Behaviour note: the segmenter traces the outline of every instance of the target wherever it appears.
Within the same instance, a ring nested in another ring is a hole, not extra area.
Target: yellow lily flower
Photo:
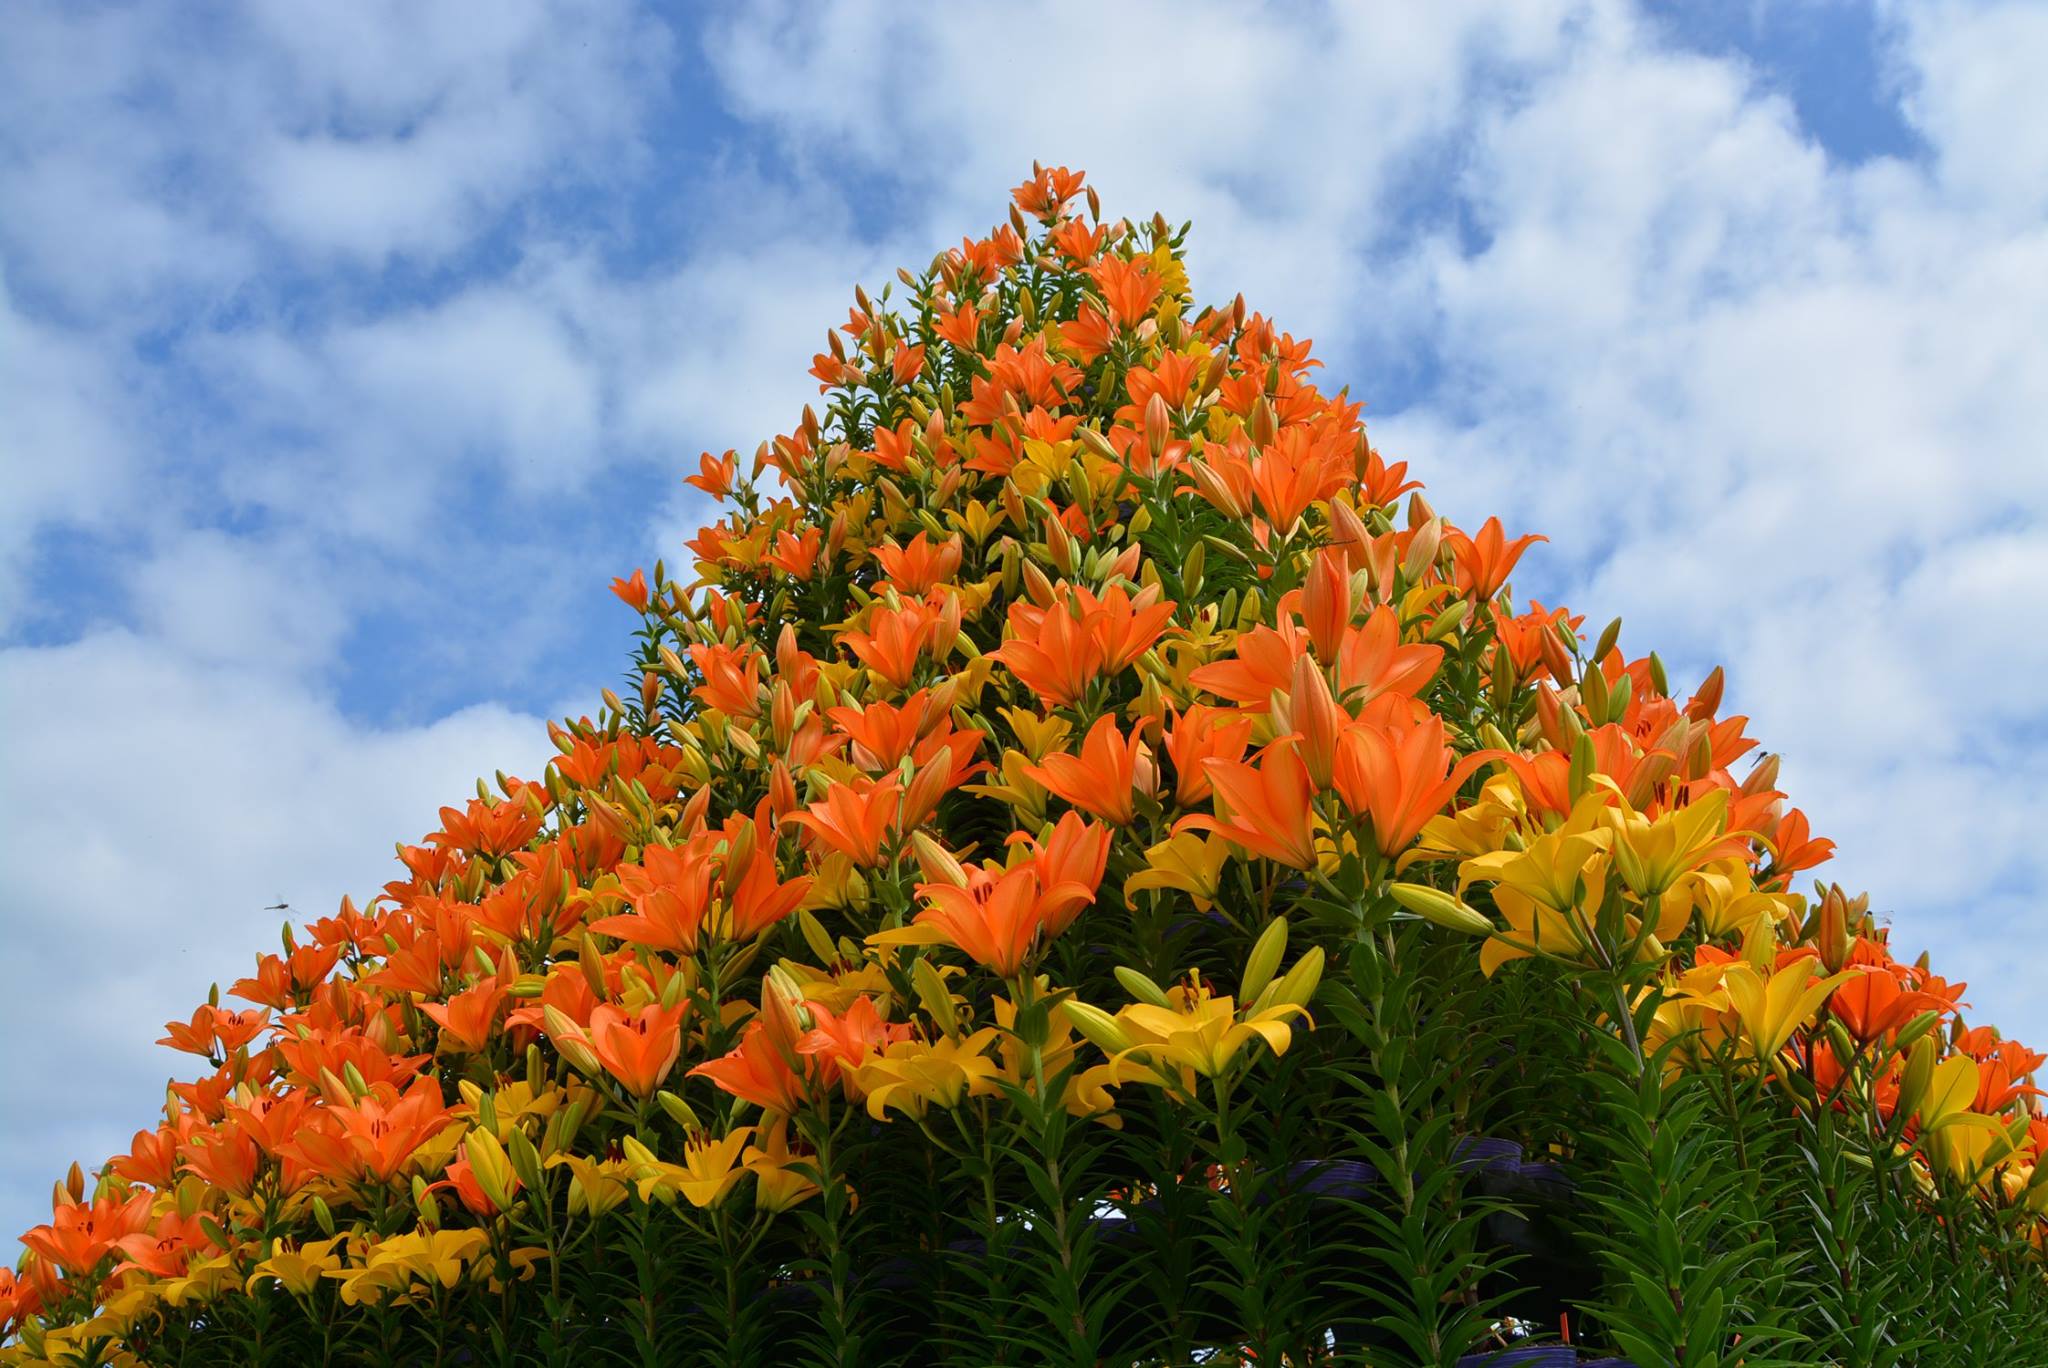
[[[1284,1054],[1291,1043],[1291,1018],[1308,1016],[1304,1007],[1294,1002],[1277,1002],[1263,1009],[1241,1013],[1232,996],[1216,996],[1198,975],[1169,991],[1167,1008],[1148,1003],[1128,1004],[1115,1017],[1134,1044],[1110,1060],[1112,1080],[1122,1081],[1127,1060],[1143,1066],[1139,1080],[1154,1083],[1177,1095],[1193,1095],[1193,1076],[1214,1077],[1228,1070],[1246,1045],[1261,1040],[1277,1055]]]
[[[1841,972],[1816,981],[1810,972],[1819,962],[1803,956],[1769,973],[1744,959],[1729,963],[1722,977],[1722,988],[1739,1019],[1744,1036],[1758,1061],[1768,1062],[1775,1059],[1789,1041],[1794,1031],[1811,1020],[1823,1002],[1850,975]]]
[[[403,1293],[415,1282],[433,1281],[451,1289],[461,1278],[465,1264],[473,1263],[488,1246],[488,1236],[479,1229],[431,1231],[417,1230],[394,1236],[366,1248],[362,1265],[324,1272],[323,1276],[340,1280],[342,1301],[348,1306],[381,1304],[392,1293]]]
[[[1147,890],[1175,889],[1188,893],[1198,911],[1208,911],[1219,894],[1222,870],[1232,856],[1231,843],[1216,835],[1200,836],[1190,830],[1147,848],[1147,869],[1127,879],[1124,886],[1127,905],[1133,905],[1136,893]]]
[[[994,1027],[985,1027],[959,1039],[942,1038],[934,1042],[915,1039],[894,1042],[861,1065],[856,1074],[855,1087],[866,1094],[868,1113],[877,1120],[885,1119],[890,1107],[921,1119],[933,1103],[950,1110],[966,1097],[995,1094],[998,1065],[986,1052],[998,1033]]]
[[[1642,897],[1661,896],[1683,875],[1706,864],[1743,855],[1748,847],[1745,835],[1725,833],[1728,794],[1718,788],[1706,796],[1652,821],[1634,810],[1626,801],[1606,810],[1606,820],[1615,837],[1612,848],[1615,866],[1632,891]]]
[[[1747,861],[1730,858],[1681,875],[1663,895],[1662,906],[1667,913],[1677,909],[1687,921],[1696,912],[1703,930],[1712,938],[1745,937],[1758,922],[1796,926],[1800,922],[1805,898],[1794,894],[1770,893],[1757,890]]]
[[[342,1268],[343,1259],[335,1249],[345,1241],[345,1236],[306,1242],[295,1248],[281,1243],[271,1257],[257,1264],[245,1283],[245,1291],[253,1292],[258,1284],[268,1279],[275,1281],[291,1294],[302,1296],[309,1293],[329,1271]]]
[[[1484,881],[1495,885],[1497,893],[1502,887],[1555,912],[1568,912],[1579,904],[1581,881],[1591,889],[1604,882],[1605,863],[1595,864],[1613,842],[1613,830],[1601,824],[1605,803],[1597,793],[1583,798],[1564,824],[1520,850],[1497,850],[1469,859],[1460,864],[1459,896],[1473,883]]]
[[[758,1209],[774,1214],[788,1211],[819,1192],[819,1187],[802,1167],[805,1157],[792,1154],[788,1142],[788,1118],[777,1116],[772,1124],[760,1128],[757,1135],[761,1143],[747,1146],[743,1160],[744,1168],[757,1178],[756,1201]]]
[[[1509,775],[1497,775],[1487,781],[1477,801],[1455,813],[1436,816],[1423,825],[1416,844],[1397,859],[1397,872],[1403,872],[1415,862],[1456,857],[1473,858],[1495,852],[1510,850],[1524,841],[1520,829],[1527,818],[1527,808],[1520,789]]]
[[[746,1173],[736,1166],[753,1133],[753,1127],[740,1127],[719,1139],[703,1134],[686,1141],[682,1164],[663,1161],[635,1137],[626,1137],[621,1144],[642,1201],[658,1199],[671,1206],[679,1194],[700,1210],[718,1205]]]
[[[548,1167],[569,1166],[572,1176],[569,1192],[569,1209],[572,1214],[587,1214],[593,1219],[603,1216],[621,1204],[628,1195],[626,1180],[630,1176],[628,1164],[621,1160],[598,1161],[566,1152],[553,1155],[546,1162]]]

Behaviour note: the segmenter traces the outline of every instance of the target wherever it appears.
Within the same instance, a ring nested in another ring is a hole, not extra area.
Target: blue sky
[[[1548,533],[1521,587],[1569,603],[1694,679],[1716,661],[1850,882],[1971,990],[1979,1015],[2040,1042],[2048,802],[2034,776],[2048,757],[2048,342],[2047,10],[2027,4],[1528,2],[1516,5],[757,6],[671,12],[613,4],[19,5],[0,51],[0,1025],[0,1230],[32,1224],[66,1163],[124,1149],[180,1060],[148,1042],[276,936],[275,901],[313,917],[389,878],[391,842],[416,837],[481,774],[539,765],[545,717],[584,710],[615,676],[628,621],[606,580],[669,554],[704,514],[679,479],[696,455],[783,432],[815,390],[803,370],[851,292],[993,223],[1033,158],[1087,168],[1111,212],[1191,219],[1197,296],[1246,298],[1303,335],[1368,404],[1378,445],[1410,463],[1447,514]]]

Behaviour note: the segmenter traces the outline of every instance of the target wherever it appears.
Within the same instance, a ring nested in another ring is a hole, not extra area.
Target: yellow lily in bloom
[[[992,510],[977,498],[969,502],[965,509],[948,509],[945,514],[948,524],[964,534],[973,544],[980,547],[1006,520],[1007,515],[1000,509]]]
[[[1042,717],[1028,709],[1011,707],[1000,710],[1000,714],[1010,726],[1030,763],[1040,764],[1048,754],[1064,750],[1066,740],[1072,729],[1071,723],[1056,715]]]
[[[1999,1118],[1966,1111],[1951,1118],[1951,1123],[1927,1137],[1925,1142],[1932,1156],[1944,1165],[1955,1178],[1981,1187],[1990,1181],[1997,1166],[2022,1148],[2026,1142],[2026,1118],[2019,1118],[2011,1130]]]
[[[1758,1061],[1770,1062],[1782,1051],[1796,1029],[1808,1023],[1834,989],[1850,976],[1846,972],[1814,980],[1811,970],[1820,962],[1809,957],[1800,957],[1769,973],[1746,960],[1731,961],[1723,974],[1721,986],[1740,1021],[1743,1034]]]
[[[1615,837],[1612,847],[1615,866],[1632,891],[1641,897],[1661,896],[1687,872],[1718,860],[1741,857],[1747,850],[1748,839],[1741,834],[1726,834],[1727,790],[1717,789],[1706,796],[1652,821],[1624,802],[1606,811],[1605,817]]]
[[[565,1165],[570,1169],[572,1177],[569,1193],[570,1214],[587,1214],[593,1219],[603,1216],[621,1204],[627,1197],[626,1179],[630,1177],[629,1166],[622,1160],[598,1161],[563,1151],[550,1157],[545,1161],[549,1168]]]
[[[1457,857],[1474,858],[1491,853],[1513,850],[1524,842],[1520,829],[1528,814],[1520,789],[1508,775],[1496,775],[1485,784],[1477,801],[1457,812],[1433,817],[1423,826],[1415,846],[1402,854],[1396,862],[1397,873],[1417,862]]]
[[[754,1130],[743,1126],[716,1140],[703,1134],[686,1141],[681,1165],[661,1160],[635,1137],[627,1136],[621,1144],[642,1201],[658,1199],[671,1206],[679,1194],[700,1210],[718,1205],[746,1173],[736,1166]]]
[[[994,1027],[985,1027],[967,1036],[927,1042],[917,1038],[890,1043],[881,1054],[865,1061],[856,1072],[855,1088],[866,1093],[868,1113],[877,1120],[884,1119],[891,1106],[913,1117],[922,1118],[932,1103],[947,1109],[957,1106],[964,1097],[995,1094],[998,1065],[986,1052],[998,1033]]]
[[[1504,963],[1538,955],[1574,965],[1599,967],[1602,953],[1593,932],[1605,886],[1604,863],[1595,867],[1585,907],[1574,910],[1556,910],[1509,887],[1495,887],[1494,903],[1509,927],[1497,932],[1481,947],[1480,966],[1488,978]]]
[[[1594,793],[1581,800],[1564,825],[1517,850],[1495,850],[1462,862],[1458,891],[1461,897],[1472,883],[1484,881],[1506,889],[1555,912],[1568,912],[1579,904],[1582,879],[1590,888],[1604,882],[1604,864],[1593,863],[1605,854],[1613,840],[1613,831],[1601,823],[1606,803]]]
[[[157,1287],[163,1301],[173,1307],[181,1307],[190,1303],[212,1301],[224,1291],[236,1287],[239,1280],[238,1271],[232,1256],[221,1254],[208,1259],[190,1264],[182,1276],[167,1280]]]
[[[1121,1009],[1115,1019],[1134,1043],[1109,1061],[1113,1080],[1122,1081],[1127,1060],[1145,1067],[1139,1081],[1151,1082],[1183,1096],[1194,1092],[1193,1076],[1216,1077],[1229,1069],[1247,1044],[1262,1040],[1275,1055],[1284,1054],[1291,1043],[1290,1019],[1307,1015],[1305,1007],[1293,1002],[1279,1002],[1259,1010],[1241,1014],[1232,996],[1216,996],[1196,973],[1189,982],[1168,991],[1169,1007],[1137,1002]]]
[[[1146,855],[1147,869],[1129,878],[1124,885],[1127,905],[1133,904],[1137,892],[1148,890],[1175,889],[1188,893],[1199,911],[1207,912],[1219,895],[1222,871],[1233,853],[1230,843],[1219,836],[1199,836],[1192,832],[1184,832],[1148,848]]]
[[[393,1293],[403,1292],[415,1282],[437,1281],[444,1288],[453,1288],[461,1278],[465,1264],[473,1263],[488,1246],[488,1235],[479,1229],[432,1231],[417,1230],[394,1236],[368,1247],[362,1265],[327,1271],[324,1276],[341,1281],[341,1298],[346,1305],[378,1305]]]
[[[1011,748],[1001,756],[999,772],[1002,783],[991,782],[964,786],[966,792],[995,799],[1009,806],[1032,825],[1042,824],[1046,820],[1048,793],[1029,773],[1032,764],[1026,753]]]
[[[291,1294],[302,1296],[309,1293],[329,1271],[342,1268],[342,1256],[335,1250],[347,1237],[337,1236],[329,1239],[306,1242],[295,1248],[281,1243],[271,1257],[257,1264],[245,1283],[245,1291],[253,1292],[258,1284],[266,1280],[274,1280]]]
[[[1697,911],[1702,929],[1712,938],[1746,937],[1757,923],[1798,925],[1805,900],[1799,895],[1757,891],[1747,861],[1727,858],[1681,876],[1663,896],[1662,908],[1667,912],[1680,909],[1687,921]]]
[[[805,1156],[793,1154],[788,1145],[788,1118],[777,1116],[772,1124],[763,1126],[757,1133],[761,1143],[747,1146],[743,1160],[744,1169],[757,1177],[756,1203],[759,1210],[774,1214],[788,1211],[819,1192],[819,1188],[803,1167]]]

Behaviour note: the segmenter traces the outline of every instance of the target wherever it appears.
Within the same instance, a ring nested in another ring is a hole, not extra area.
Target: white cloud
[[[0,902],[9,947],[0,960],[0,995],[15,1048],[0,1056],[0,1095],[12,1099],[0,1137],[0,1228],[11,1233],[44,1218],[47,1184],[73,1156],[97,1164],[144,1124],[167,1076],[192,1077],[195,1062],[150,1045],[167,1019],[187,1016],[211,983],[246,975],[253,954],[276,943],[278,921],[329,915],[345,892],[361,901],[398,873],[391,844],[434,830],[439,804],[461,801],[479,775],[537,772],[551,751],[541,721],[484,703],[421,726],[381,729],[360,725],[247,650],[255,640],[194,641],[174,611],[167,640],[109,631],[64,646],[0,650],[0,775],[0,867],[8,871]],[[211,562],[194,582],[218,577],[220,548],[201,545],[178,554]],[[288,610],[289,594],[253,616],[272,622]],[[284,899],[291,913],[264,910]]]

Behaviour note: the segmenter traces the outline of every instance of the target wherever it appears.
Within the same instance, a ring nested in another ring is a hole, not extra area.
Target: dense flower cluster
[[[1028,1226],[1080,1269],[1041,1316],[1081,1362],[1107,1335],[1082,1256],[1106,1238],[1061,1217],[1195,1191],[1230,1237],[1258,1249],[1262,1188],[1298,1158],[1403,1161],[1315,1128],[1261,1130],[1261,1079],[1316,1047],[1329,1062],[1373,1052],[1360,1095],[1392,1088],[1379,983],[1424,953],[1479,985],[1458,1002],[1525,1003],[1537,975],[1572,1006],[1573,1068],[1718,1079],[1735,1130],[1799,1124],[1841,1138],[1936,1222],[1974,1200],[2039,1248],[2048,1214],[2047,1127],[2029,1080],[2043,1056],[1959,1017],[1961,986],[1896,958],[1861,897],[1793,885],[1830,856],[1723,703],[1719,670],[1688,695],[1564,608],[1514,601],[1509,578],[1537,538],[1451,524],[1367,441],[1357,401],[1318,387],[1309,347],[1238,302],[1197,312],[1169,225],[1104,221],[1078,173],[1043,168],[1016,191],[1011,221],[856,305],[812,364],[825,406],[748,458],[706,455],[688,482],[731,510],[692,540],[693,578],[636,572],[613,587],[642,620],[626,696],[554,730],[555,761],[450,808],[378,897],[299,928],[161,1041],[205,1066],[169,1088],[163,1117],[90,1180],[75,1166],[15,1272],[0,1271],[0,1362],[122,1362],[215,1325],[376,1325],[376,1352],[400,1362],[462,1298],[482,1320],[530,1302],[650,1342],[679,1314],[740,1338],[763,1288],[796,1289],[810,1354],[871,1362],[858,1321],[873,1280],[848,1251],[898,1168],[925,1174],[938,1224],[904,1249],[944,1252],[954,1211],[989,1249]],[[1165,1360],[1209,1342],[1310,1359],[1341,1337],[1273,1299],[1240,1305],[1218,1335],[1162,1312]],[[674,1231],[724,1276],[665,1299],[649,1273],[650,1227]],[[604,1314],[564,1285],[605,1257],[645,1264]],[[1083,1157],[1144,1134],[1152,1170]],[[1570,1164],[1567,1127],[1521,1139]],[[1304,1064],[1285,1087],[1346,1092]],[[495,1325],[504,1362],[519,1361],[518,1330]]]

